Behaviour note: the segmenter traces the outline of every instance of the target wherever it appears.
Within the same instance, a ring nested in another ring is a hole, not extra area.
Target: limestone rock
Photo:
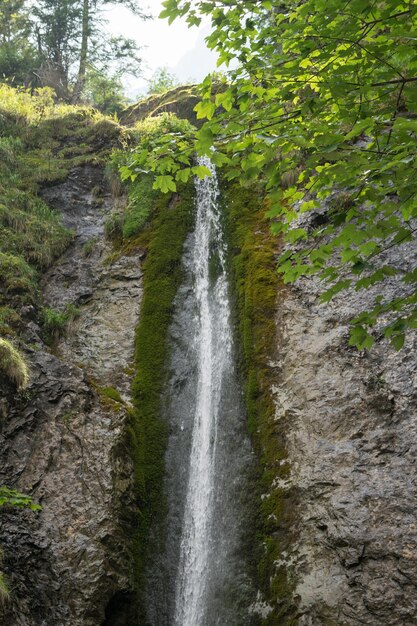
[[[0,623],[15,626],[97,626],[105,622],[106,612],[123,612],[130,593],[130,539],[134,510],[132,465],[127,445],[127,412],[134,346],[134,330],[138,320],[141,292],[141,273],[138,255],[119,259],[114,265],[103,265],[110,248],[104,237],[104,222],[113,205],[100,168],[84,167],[73,171],[67,181],[44,191],[44,199],[63,214],[65,223],[76,231],[74,243],[43,279],[44,303],[62,310],[69,303],[79,306],[79,317],[66,338],[60,341],[52,353],[41,340],[39,328],[34,321],[27,325],[26,337],[33,349],[28,349],[32,383],[25,392],[15,396],[9,388],[2,386],[0,483],[10,485],[31,496],[44,507],[40,513],[11,510],[0,510],[0,540],[4,553],[4,569],[13,592]],[[104,398],[99,390],[106,386],[116,387],[127,402],[117,402]],[[101,202],[97,203],[92,188],[100,189]],[[85,244],[93,238],[90,253],[85,255]]]
[[[417,337],[410,331],[404,348],[398,353],[381,338],[369,353],[348,346],[348,321],[371,303],[372,290],[344,293],[329,304],[318,304],[320,286],[314,278],[300,280],[279,296],[277,323],[280,337],[277,352],[276,384],[273,390],[276,401],[276,420],[285,420],[291,477],[287,488],[296,492],[299,506],[295,516],[298,521],[292,551],[286,558],[295,586],[300,626],[338,625],[409,626],[417,623],[417,554],[415,550],[417,538],[416,460],[417,450]],[[399,250],[390,250],[388,262],[404,266],[416,265],[417,247],[408,243]],[[400,295],[404,285],[393,279],[386,287],[387,292]]]

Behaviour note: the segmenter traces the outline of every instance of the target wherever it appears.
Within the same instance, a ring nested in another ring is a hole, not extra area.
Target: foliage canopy
[[[211,17],[212,30],[207,43],[219,53],[219,64],[239,63],[220,86],[208,76],[201,86],[202,101],[195,107],[199,118],[206,120],[201,129],[178,142],[176,154],[168,141],[147,158],[141,152],[133,159],[131,169],[146,168],[156,173],[156,186],[174,188],[175,182],[186,176],[192,151],[212,155],[216,165],[227,165],[227,176],[249,186],[255,179],[263,181],[270,200],[271,228],[292,246],[282,254],[278,268],[287,283],[303,276],[318,274],[325,286],[323,301],[348,288],[359,290],[375,286],[374,307],[354,320],[350,342],[360,348],[372,346],[375,334],[382,333],[398,348],[402,346],[406,329],[417,327],[417,270],[391,261],[387,252],[414,239],[417,189],[416,169],[417,97],[417,4],[404,0],[345,0],[304,0],[262,0],[256,3],[246,0],[196,0],[165,0],[162,15],[171,21],[184,15],[190,25],[199,24],[204,15]],[[402,297],[383,297],[387,284],[394,280],[403,282]],[[319,226],[302,214],[322,212]]]
[[[59,99],[76,103],[97,99],[98,109],[107,112],[117,111],[123,104],[123,94],[120,80],[122,75],[128,73],[137,74],[141,62],[137,42],[123,36],[106,36],[104,13],[110,0],[0,0],[0,75],[2,80],[10,84],[37,87],[52,87]],[[121,4],[140,17],[147,18],[135,0],[119,0],[113,4]]]

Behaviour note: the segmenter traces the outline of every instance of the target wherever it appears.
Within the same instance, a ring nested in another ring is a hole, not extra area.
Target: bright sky
[[[147,84],[145,79],[150,77],[158,67],[167,67],[181,82],[200,81],[208,73],[216,69],[216,55],[205,46],[204,39],[208,32],[208,21],[199,27],[188,28],[184,20],[175,20],[173,24],[169,25],[167,20],[162,20],[157,17],[162,9],[162,0],[142,0],[142,6],[145,11],[153,15],[156,19],[143,21],[133,15],[126,9],[120,6],[109,7],[105,14],[109,22],[108,28],[111,34],[122,35],[135,40],[142,49],[143,67],[143,76],[139,78],[129,77],[126,82],[126,88],[129,96],[133,98],[147,91]]]

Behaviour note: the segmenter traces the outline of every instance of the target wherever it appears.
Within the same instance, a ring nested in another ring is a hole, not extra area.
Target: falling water
[[[221,393],[224,374],[231,368],[231,330],[225,261],[225,251],[221,235],[220,219],[217,200],[218,190],[215,173],[209,162],[204,162],[212,171],[212,176],[196,182],[197,200],[197,214],[194,247],[192,257],[195,281],[195,294],[199,319],[199,331],[197,337],[198,355],[197,402],[194,420],[189,474],[176,593],[174,626],[195,626],[202,623],[206,606],[207,584],[206,575],[208,571],[212,539],[216,468],[216,457],[219,415],[221,406]],[[210,283],[210,263],[213,244],[217,244],[218,276],[211,287]]]
[[[219,192],[215,169],[207,158],[199,162],[210,169],[212,176],[196,181],[196,227],[186,244],[183,262],[186,277],[177,297],[170,335],[172,347],[171,379],[167,394],[166,414],[171,430],[166,459],[167,476],[165,486],[168,503],[166,536],[149,576],[147,623],[153,626],[238,626],[249,623],[248,606],[253,595],[243,544],[245,532],[250,525],[248,518],[248,476],[252,461],[252,453],[246,434],[241,388],[236,374],[226,262],[226,253],[219,202]]]

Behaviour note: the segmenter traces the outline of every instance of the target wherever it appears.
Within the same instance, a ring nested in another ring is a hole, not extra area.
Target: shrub
[[[8,340],[0,339],[0,370],[11,382],[15,384],[18,389],[22,389],[26,387],[29,381],[29,372],[28,367],[24,358],[16,348]]]

